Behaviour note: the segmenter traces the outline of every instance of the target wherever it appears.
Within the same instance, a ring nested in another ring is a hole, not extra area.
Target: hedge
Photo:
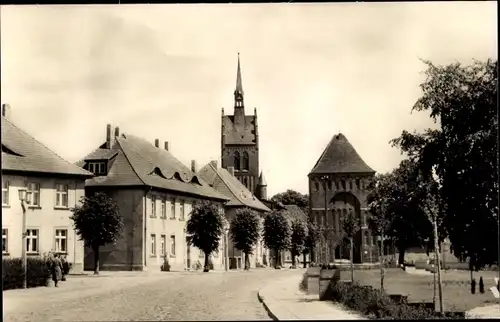
[[[433,310],[424,308],[423,306],[419,307],[412,306],[405,303],[397,303],[391,299],[388,295],[370,286],[363,286],[356,283],[352,284],[348,283],[338,282],[331,286],[333,299],[349,308],[366,316],[371,319],[394,319],[409,320],[432,319],[454,319],[459,316],[441,316]]]
[[[46,286],[51,276],[50,271],[50,263],[47,259],[39,257],[34,258],[30,257],[27,260],[27,287],[29,288],[41,286]],[[23,280],[24,274],[22,266],[22,258],[4,258],[2,261],[2,272],[3,290],[18,289],[23,287]]]

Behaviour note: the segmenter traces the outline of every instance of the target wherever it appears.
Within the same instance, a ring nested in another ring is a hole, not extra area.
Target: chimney
[[[114,142],[114,137],[112,135],[112,126],[111,124],[107,124],[106,137],[106,149],[111,149],[112,146]]]
[[[11,109],[9,104],[2,104],[2,111],[1,109],[2,116],[9,120],[10,120]]]
[[[235,167],[231,166],[227,168],[228,172],[233,176],[234,176],[234,168]]]
[[[155,147],[158,148],[159,148],[159,139],[155,139]]]
[[[209,162],[211,163],[210,164],[216,169],[218,169],[218,164],[217,160],[213,160]]]
[[[191,160],[191,172],[196,173],[197,171],[196,160]]]
[[[119,137],[120,134],[119,127],[116,127],[115,130],[115,137]]]
[[[170,142],[166,141],[164,143],[164,149],[167,151],[169,151],[169,143]]]

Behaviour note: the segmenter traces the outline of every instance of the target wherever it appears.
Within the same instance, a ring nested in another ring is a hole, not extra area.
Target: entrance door
[[[190,246],[188,242],[188,238],[186,236],[186,255],[187,259],[186,261],[187,269],[190,269],[191,267],[191,263],[190,250]]]

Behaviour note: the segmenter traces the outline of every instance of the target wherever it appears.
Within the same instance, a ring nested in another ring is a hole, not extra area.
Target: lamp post
[[[19,198],[21,205],[23,214],[22,219],[22,240],[21,244],[22,248],[22,257],[23,279],[23,288],[27,289],[27,248],[26,239],[27,235],[26,220],[26,207],[25,203],[30,203],[29,199],[30,195],[28,194],[26,189],[22,188],[18,190]]]
[[[224,216],[224,263],[225,271],[227,272],[229,268],[229,265],[228,260],[229,262],[228,253],[228,241],[229,225],[227,220]]]

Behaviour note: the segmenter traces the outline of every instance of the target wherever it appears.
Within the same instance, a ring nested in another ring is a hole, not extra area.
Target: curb
[[[264,299],[265,298],[261,295],[261,291],[259,290],[257,294],[258,299],[263,305],[263,306],[267,313],[270,318],[275,321],[279,321],[279,320],[276,316],[269,308],[267,304]]]

